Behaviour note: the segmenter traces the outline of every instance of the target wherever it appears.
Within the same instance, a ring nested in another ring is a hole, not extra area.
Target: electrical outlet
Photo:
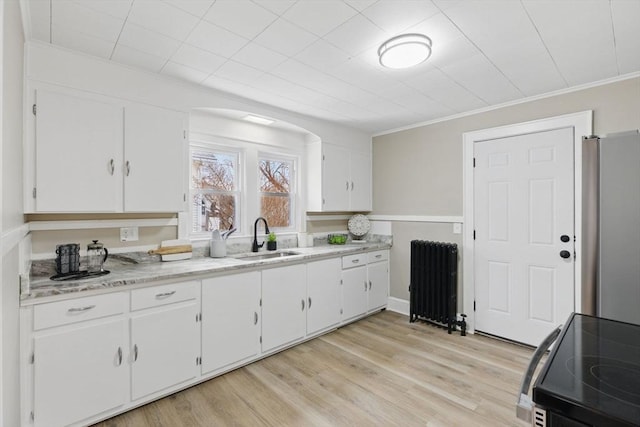
[[[138,227],[123,227],[125,228],[120,228],[120,239],[122,242],[131,241],[136,241],[139,239],[138,234]]]

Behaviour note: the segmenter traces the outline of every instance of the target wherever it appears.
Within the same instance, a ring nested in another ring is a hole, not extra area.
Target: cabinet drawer
[[[127,303],[127,292],[117,292],[108,294],[74,299],[38,305],[34,306],[34,330],[42,329],[120,314],[125,312]]]
[[[189,282],[182,282],[178,283],[139,289],[131,291],[131,310],[134,311],[173,303],[195,299],[197,296],[198,281],[191,281]]]
[[[376,251],[368,253],[368,263],[372,263],[377,262],[388,260],[389,251],[385,250],[379,250],[381,251]]]
[[[342,257],[342,268],[345,269],[359,266],[366,265],[367,261],[367,256],[366,252],[361,254],[356,254]]]

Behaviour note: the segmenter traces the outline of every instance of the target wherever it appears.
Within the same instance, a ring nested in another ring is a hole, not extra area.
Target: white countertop
[[[233,258],[236,254],[221,258],[200,257],[182,261],[158,262],[109,266],[110,273],[103,276],[71,281],[53,281],[48,278],[36,278],[31,281],[29,292],[21,295],[21,305],[24,306],[65,299],[79,297],[78,293],[90,293],[120,290],[124,290],[128,287],[134,288],[152,285],[157,282],[169,280],[185,280],[218,273],[239,271],[247,269],[264,268],[286,264],[305,262],[315,259],[359,253],[385,249],[389,249],[391,245],[384,243],[362,243],[364,244],[332,245],[303,248],[289,248],[281,251],[298,253],[295,255],[259,260]]]

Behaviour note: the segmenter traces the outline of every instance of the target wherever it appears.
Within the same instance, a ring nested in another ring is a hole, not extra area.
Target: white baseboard
[[[387,310],[399,313],[404,315],[409,316],[410,312],[410,305],[409,301],[393,297],[388,298]]]

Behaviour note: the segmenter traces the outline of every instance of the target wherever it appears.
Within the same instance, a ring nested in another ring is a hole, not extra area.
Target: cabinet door
[[[218,370],[242,361],[250,359],[258,355],[260,347],[259,343],[260,329],[260,287],[261,279],[260,272],[252,272],[219,277],[208,279],[202,281],[202,374]]]
[[[131,326],[132,400],[140,398],[186,381],[195,377],[198,370],[196,359],[199,355],[198,346],[199,342],[198,325],[196,318],[198,311],[196,303],[194,301],[187,303],[183,303],[166,306],[159,310],[149,310],[131,318]]]
[[[124,210],[130,212],[182,212],[184,203],[183,197],[186,178],[184,172],[186,142],[185,127],[186,120],[184,113],[138,104],[125,107],[124,189]]]
[[[334,258],[320,261],[311,262],[307,264],[307,303],[308,307],[307,314],[307,334],[309,335],[338,324],[340,320],[341,296],[340,282],[341,276],[341,258]]]
[[[343,320],[349,320],[364,314],[367,310],[367,295],[368,287],[366,266],[362,266],[342,271],[343,291]]]
[[[324,144],[322,149],[323,155],[322,185],[323,211],[344,211],[349,209],[349,196],[350,190],[349,167],[349,153],[346,149],[328,144]]]
[[[350,195],[350,210],[355,211],[370,211],[372,206],[371,199],[371,158],[369,155],[357,152],[351,152],[350,171],[351,176]]]
[[[378,309],[387,305],[388,299],[389,278],[388,273],[388,261],[384,261],[367,265],[369,286],[368,303],[368,309],[371,310]]]
[[[35,210],[39,212],[114,212],[122,209],[122,149],[123,109],[119,106],[91,99],[41,90],[37,90],[37,114],[35,120],[35,181],[36,191]]]
[[[266,352],[281,346],[291,343],[304,337],[306,328],[306,265],[294,265],[270,269],[262,271],[262,351]]]
[[[120,318],[104,321],[90,326],[82,325],[67,328],[60,332],[41,334],[34,338],[34,425],[45,427],[65,426],[69,424],[78,422],[106,411],[113,410],[128,402],[128,364],[125,359],[126,355],[126,321]]]

